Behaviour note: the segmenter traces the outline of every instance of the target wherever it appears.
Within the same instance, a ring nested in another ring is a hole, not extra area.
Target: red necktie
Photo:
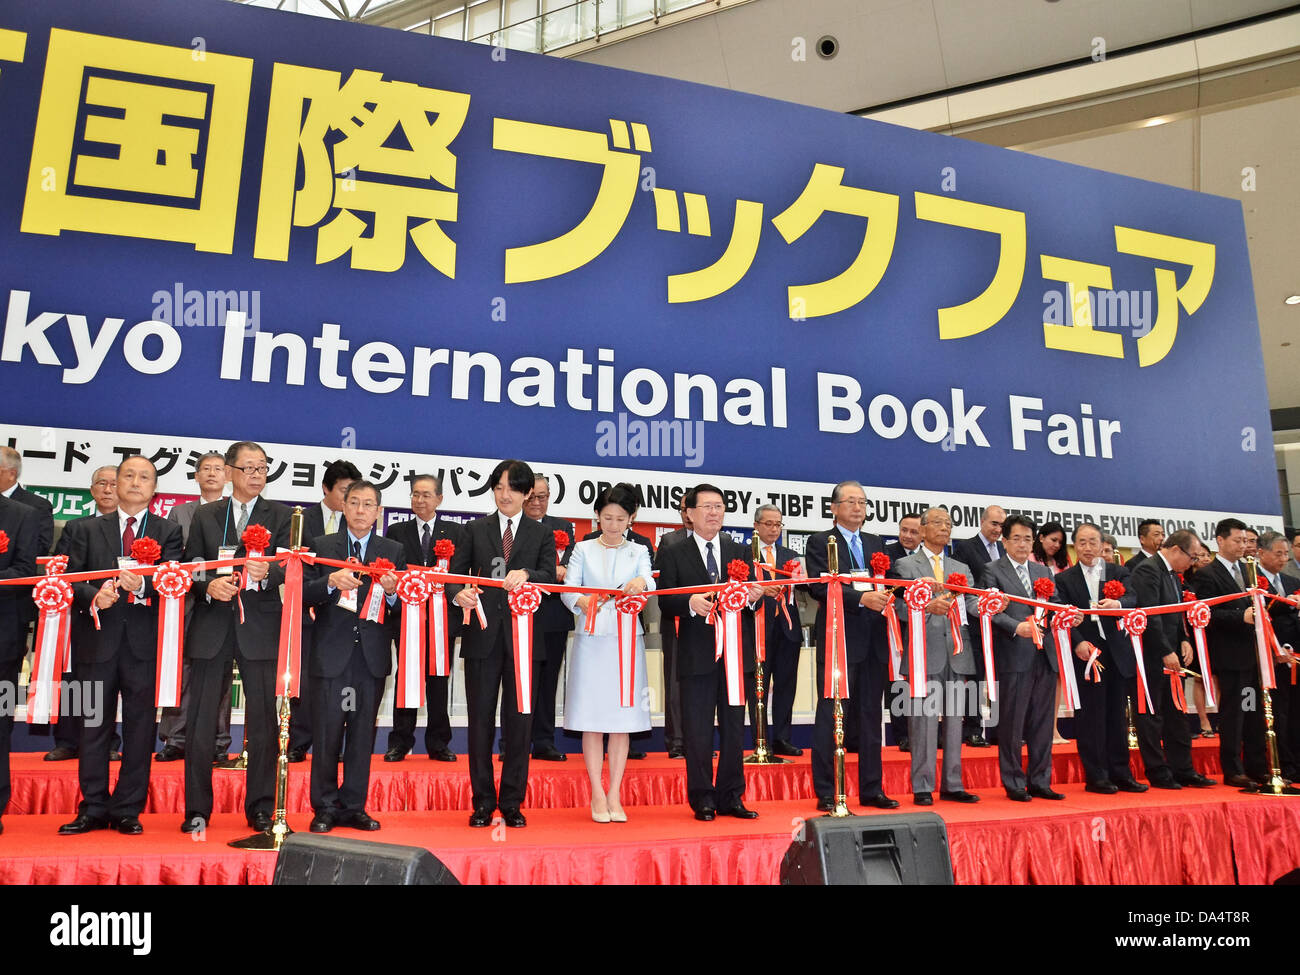
[[[511,556],[513,544],[513,534],[510,520],[508,520],[502,539],[503,552],[505,560],[508,562]]]
[[[136,521],[135,516],[129,516],[122,534],[122,550],[124,555],[129,555],[135,538],[134,525]]]

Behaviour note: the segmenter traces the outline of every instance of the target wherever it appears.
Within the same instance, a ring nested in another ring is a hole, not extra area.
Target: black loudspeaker
[[[882,816],[820,817],[807,820],[803,825],[801,837],[791,844],[781,861],[780,880],[781,885],[953,885],[953,878],[945,824],[941,817],[932,813],[911,813]]]
[[[387,885],[392,886],[423,885],[460,885],[453,874],[426,849],[304,833],[295,833],[286,838],[279,853],[273,878],[273,886]]]

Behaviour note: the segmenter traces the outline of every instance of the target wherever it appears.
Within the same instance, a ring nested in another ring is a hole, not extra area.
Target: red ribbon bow
[[[436,559],[442,561],[449,561],[454,554],[455,550],[455,545],[453,541],[447,538],[443,538],[436,541],[434,545],[434,554]]]
[[[39,611],[27,705],[27,722],[43,724],[57,722],[59,711],[59,679],[67,667],[70,633],[70,608],[74,599],[72,585],[60,576],[48,576],[35,584],[33,598]]]
[[[1126,589],[1122,582],[1118,580],[1110,580],[1105,582],[1102,588],[1103,598],[1107,599],[1118,600],[1124,596]]]
[[[148,537],[139,537],[134,540],[131,546],[130,556],[143,566],[153,565],[161,555],[161,547],[157,541]]]
[[[265,526],[258,524],[252,524],[247,526],[241,536],[241,541],[250,555],[264,555],[271,542],[271,533]]]
[[[184,636],[184,598],[192,586],[191,573],[174,560],[162,565],[153,575],[154,587],[160,597],[156,652],[156,707],[176,707],[180,705]]]
[[[423,573],[409,570],[403,574],[395,590],[402,603],[401,629],[397,670],[395,677],[395,707],[418,708],[424,704],[424,679],[427,663],[426,622],[427,604],[433,587]]]
[[[904,601],[908,608],[909,622],[909,666],[908,679],[911,698],[921,698],[925,697],[927,668],[926,661],[926,642],[924,610],[934,597],[931,579],[920,578],[908,584],[904,591]]]
[[[541,590],[531,583],[525,583],[507,593],[507,602],[512,615],[511,626],[514,650],[515,684],[518,709],[520,713],[531,713],[532,673],[532,615],[540,607],[542,596]]]

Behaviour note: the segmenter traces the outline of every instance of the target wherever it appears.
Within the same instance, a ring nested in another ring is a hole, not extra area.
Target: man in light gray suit
[[[1032,641],[1033,626],[1032,607],[1012,601],[1003,612],[991,618],[1000,715],[998,748],[1001,779],[1009,799],[1028,802],[1032,797],[1063,800],[1064,795],[1051,789],[1051,751],[1058,670],[1050,632],[1043,627],[1041,649]],[[1033,583],[1040,578],[1051,578],[1047,567],[1030,560],[1036,530],[1032,520],[1015,514],[1004,521],[1003,536],[1007,554],[986,566],[981,581],[982,588],[997,588],[1006,594],[1033,598]],[[1021,760],[1022,744],[1028,744],[1029,761],[1027,776]]]
[[[951,535],[952,521],[943,508],[930,508],[921,515],[921,545],[914,553],[899,560],[894,567],[903,580],[933,579],[936,595],[925,608],[926,654],[925,698],[907,698],[908,690],[900,683],[895,683],[896,695],[904,695],[905,705],[897,696],[891,704],[891,714],[902,710],[909,715],[913,801],[917,805],[932,806],[935,781],[939,716],[943,715],[944,750],[940,799],[968,803],[978,802],[979,797],[964,790],[961,770],[962,718],[967,707],[978,707],[978,695],[974,691],[975,651],[965,622],[959,628],[963,651],[956,655],[948,613],[955,599],[965,600],[967,618],[977,618],[977,597],[944,591],[942,583],[954,573],[961,573],[972,586],[971,569],[964,563],[944,554]],[[907,620],[907,609],[900,594],[898,611],[901,619]],[[909,674],[910,656],[903,652],[903,674]]]

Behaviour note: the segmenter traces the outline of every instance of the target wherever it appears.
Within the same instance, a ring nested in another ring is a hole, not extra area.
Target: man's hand
[[[395,593],[398,582],[398,578],[393,572],[388,572],[380,578],[379,582],[386,595],[392,596]]]
[[[710,594],[704,593],[695,593],[690,597],[689,608],[698,616],[707,616],[712,610],[713,606],[713,602]]]
[[[1249,625],[1253,626],[1255,621],[1254,606],[1250,605],[1246,609],[1243,616],[1243,622]]]
[[[946,616],[952,604],[952,598],[949,594],[932,599],[926,606],[926,612],[936,615],[941,615]]]
[[[1122,608],[1120,601],[1112,599],[1101,599],[1096,604],[1096,608],[1107,609],[1118,609]]]
[[[1015,631],[1015,635],[1026,638],[1032,638],[1037,627],[1031,618],[1027,618],[1018,624]]]
[[[268,576],[270,563],[266,562],[250,561],[244,567],[246,577],[254,582],[260,583]]]
[[[1168,653],[1162,657],[1163,666],[1167,669],[1176,672],[1180,670],[1180,665],[1178,655],[1174,653]]]
[[[885,606],[893,597],[888,591],[874,590],[862,594],[859,604],[876,612],[882,612]]]
[[[459,606],[465,609],[473,609],[478,601],[478,590],[472,586],[467,586],[457,593],[453,601]]]
[[[780,598],[783,592],[784,587],[778,586],[766,586],[761,589],[764,596],[776,598]]]
[[[207,586],[207,595],[211,598],[218,601],[227,602],[234,598],[239,591],[231,576],[221,576],[213,579]]]
[[[94,605],[100,609],[108,609],[116,603],[119,597],[116,587],[112,586],[108,586],[100,589],[94,599]]]
[[[117,586],[126,592],[131,593],[137,592],[140,588],[144,580],[143,576],[135,574],[128,570],[122,570],[117,577]]]
[[[507,573],[504,579],[503,586],[506,592],[510,592],[529,581],[527,570],[517,569]]]
[[[330,574],[328,578],[328,583],[331,588],[344,591],[358,590],[361,584],[359,577],[353,570],[346,568],[341,568]]]
[[[1074,651],[1079,660],[1087,662],[1095,648],[1090,642],[1086,641],[1076,646]]]
[[[1193,646],[1187,641],[1182,641],[1180,648],[1182,662],[1184,666],[1190,665],[1193,658]]]
[[[557,582],[564,583],[567,572],[567,567],[563,565],[557,565],[556,573],[557,577]]]
[[[747,596],[749,603],[753,604],[759,601],[763,596],[765,592],[765,588],[755,583],[753,583],[747,586]]]

